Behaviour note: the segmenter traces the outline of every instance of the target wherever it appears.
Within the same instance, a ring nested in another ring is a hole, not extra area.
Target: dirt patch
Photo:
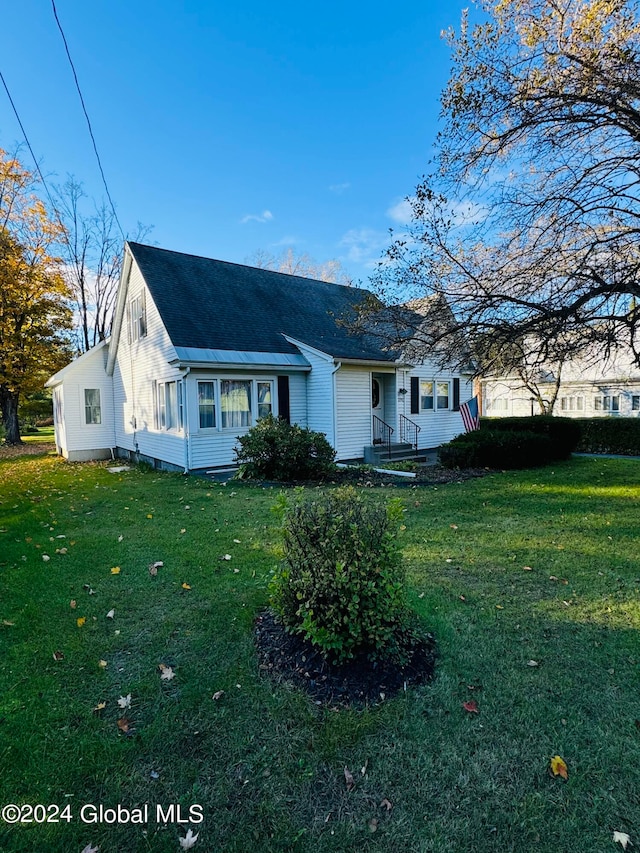
[[[423,684],[433,678],[436,656],[435,639],[427,633],[423,640],[415,645],[408,663],[401,667],[391,662],[372,662],[364,655],[344,665],[333,665],[326,661],[317,648],[300,636],[288,633],[270,610],[259,614],[255,624],[255,634],[260,670],[278,683],[287,682],[306,691],[316,704],[346,707],[361,707],[382,702],[412,685]]]
[[[0,459],[11,458],[27,455],[40,455],[55,452],[56,448],[54,442],[27,442],[26,444],[13,446],[13,445],[0,444]]]

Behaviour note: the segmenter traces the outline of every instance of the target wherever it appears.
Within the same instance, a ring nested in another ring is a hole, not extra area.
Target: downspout
[[[333,406],[333,445],[337,453],[338,452],[337,441],[337,403],[336,374],[342,366],[342,361],[336,363],[336,364],[332,371],[332,384]]]
[[[191,368],[187,366],[183,378],[183,415],[184,421],[183,425],[185,441],[185,465],[184,474],[188,474],[191,468],[192,458],[190,436],[188,395],[187,391],[188,385],[187,379],[190,373]]]

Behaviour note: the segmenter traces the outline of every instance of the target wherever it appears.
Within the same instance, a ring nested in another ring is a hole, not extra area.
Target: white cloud
[[[412,198],[404,198],[391,206],[387,211],[387,215],[396,222],[403,225],[409,224],[412,217]]]
[[[294,235],[285,235],[277,241],[270,244],[271,246],[276,247],[283,246],[287,247],[297,245],[304,242],[304,240]]]
[[[349,181],[344,183],[334,184],[329,186],[329,190],[334,193],[339,195],[343,193],[352,186]]]
[[[270,221],[274,218],[272,212],[267,209],[260,214],[247,214],[241,219],[241,223],[244,224],[253,221],[263,223]]]
[[[384,249],[389,245],[389,235],[385,232],[367,228],[350,229],[341,239],[340,245],[347,248],[347,259],[351,262],[357,263],[372,268],[376,266]]]

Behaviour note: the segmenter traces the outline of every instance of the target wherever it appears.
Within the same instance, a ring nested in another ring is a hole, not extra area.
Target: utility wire
[[[55,202],[50,192],[36,156],[30,142],[23,124],[3,74],[0,70],[0,79],[3,85],[21,131],[26,144],[30,152],[39,176],[53,210],[60,224],[62,225],[62,221]]]
[[[85,117],[104,186],[114,217],[116,223],[124,241],[125,237],[124,232],[117,215],[116,209],[109,190],[99,154],[91,123],[85,103],[74,64],[71,56],[66,37],[59,19],[56,7],[55,0],[51,0],[52,4],[53,13],[64,44],[67,56],[72,70],[75,83]]]

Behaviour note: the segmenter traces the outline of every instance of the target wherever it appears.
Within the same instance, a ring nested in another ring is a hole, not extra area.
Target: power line
[[[109,190],[99,154],[91,123],[85,103],[74,64],[71,56],[66,37],[59,19],[56,7],[55,0],[51,0],[54,16],[64,44],[66,53],[71,67],[76,87],[85,117],[104,186],[114,217],[116,223],[124,241],[125,237],[124,232],[117,215],[116,209]]]
[[[49,190],[45,179],[28,137],[14,101],[12,97],[4,76],[0,70],[0,79],[3,85],[12,108],[26,144],[30,152],[39,176],[53,210],[60,224],[64,228],[55,202]]]

